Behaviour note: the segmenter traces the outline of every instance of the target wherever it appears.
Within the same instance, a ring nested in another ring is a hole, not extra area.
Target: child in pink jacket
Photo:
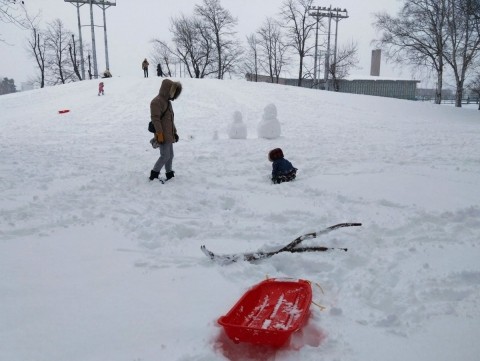
[[[104,84],[105,83],[101,82],[99,84],[98,96],[100,96],[100,94],[104,95]]]

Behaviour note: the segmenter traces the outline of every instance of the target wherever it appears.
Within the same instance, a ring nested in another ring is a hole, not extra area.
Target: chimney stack
[[[381,49],[374,49],[376,50],[372,50],[371,67],[370,75],[373,76],[379,76],[380,74],[381,54]]]

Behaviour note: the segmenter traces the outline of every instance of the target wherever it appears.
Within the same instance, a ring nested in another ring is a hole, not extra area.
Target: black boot
[[[168,171],[170,172],[166,172],[166,179],[168,180],[174,177],[174,171]]]
[[[155,179],[158,179],[159,175],[159,172],[152,170],[151,171],[149,179],[152,181]]]

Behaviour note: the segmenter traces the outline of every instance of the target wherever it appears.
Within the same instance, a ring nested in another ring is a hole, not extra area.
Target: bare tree
[[[251,34],[246,37],[247,41],[247,48],[244,60],[243,66],[247,74],[250,74],[250,78],[249,80],[257,82],[258,81],[259,65],[259,51],[258,40],[256,34]]]
[[[90,81],[93,77],[92,71],[91,54],[91,50],[87,50],[87,52],[85,52],[89,55],[87,55],[88,69],[88,74]]]
[[[284,28],[286,30],[286,34],[288,45],[294,49],[298,55],[299,60],[298,81],[297,85],[302,86],[304,67],[304,59],[315,45],[308,45],[308,41],[313,33],[316,22],[309,15],[309,10],[313,3],[313,0],[287,0],[282,4],[281,15],[285,23]]]
[[[461,108],[465,81],[467,73],[480,51],[479,15],[478,7],[473,7],[473,0],[446,0],[448,3],[448,13],[447,30],[448,28],[447,42],[448,46],[444,52],[445,61],[449,64],[453,71],[456,83],[455,106]]]
[[[473,80],[469,83],[468,88],[476,97],[478,102],[478,110],[480,110],[480,74],[477,74]]]
[[[39,71],[39,75],[38,77],[41,89],[45,87],[46,63],[46,56],[47,48],[44,34],[40,28],[36,24],[32,22],[30,30],[30,36],[27,40],[28,46],[28,51],[33,58],[34,58]]]
[[[203,5],[195,5],[195,14],[202,20],[209,32],[216,51],[217,75],[217,79],[223,79],[225,73],[233,71],[242,53],[240,44],[235,38],[234,28],[237,24],[237,19],[233,17],[229,11],[222,7],[219,0],[203,0]]]
[[[28,29],[29,25],[27,20],[21,12],[25,10],[23,6],[25,1],[9,0],[0,0],[0,22],[12,24],[22,29]],[[0,42],[5,42],[5,40],[0,37]]]
[[[77,47],[77,43],[75,40],[74,34],[71,34],[72,39],[68,46],[69,53],[72,66],[73,66],[73,71],[76,76],[77,76],[78,80],[82,80],[82,78],[79,69],[79,61],[77,57],[77,53],[76,49]]]
[[[171,77],[172,76],[171,65],[175,63],[175,59],[177,59],[177,56],[173,50],[171,50],[167,43],[157,39],[153,39],[153,45],[154,49],[151,58],[159,64],[163,64],[164,74]]]
[[[171,31],[173,35],[173,41],[175,45],[175,54],[185,66],[190,77],[195,78],[203,78],[208,75],[216,72],[213,66],[214,60],[213,58],[214,44],[207,27],[199,19],[193,18],[188,18],[182,15],[180,17],[171,19]]]
[[[339,48],[336,58],[336,62],[330,64],[329,72],[332,78],[333,83],[335,92],[339,90],[339,84],[338,80],[346,78],[350,74],[350,70],[354,68],[358,68],[358,57],[357,59],[358,51],[358,44],[352,41],[352,42],[346,45]]]
[[[244,52],[242,44],[236,39],[229,48],[224,54],[224,57],[222,63],[222,80],[226,74],[234,74],[239,73],[240,69],[240,65]]]
[[[271,18],[267,18],[261,28],[257,31],[258,39],[258,44],[260,48],[260,65],[268,74],[272,83],[278,83],[280,74],[286,62],[286,57],[287,45],[284,43],[280,27],[276,21]]]
[[[47,55],[47,60],[48,70],[51,76],[51,80],[52,84],[63,84],[70,81],[74,81],[74,74],[68,54],[68,49],[70,42],[71,32],[65,29],[63,22],[58,18],[48,25],[46,33]]]
[[[30,31],[30,35],[27,39],[27,45],[26,50],[34,59],[39,72],[37,78],[32,83],[38,82],[41,88],[45,87],[46,58],[47,49],[44,32],[40,28],[39,24],[40,18],[39,14],[31,18],[27,13],[25,19]]]
[[[403,6],[396,18],[386,13],[375,13],[376,20],[374,24],[377,29],[382,32],[382,37],[375,43],[385,51],[387,58],[396,63],[430,67],[434,68],[437,76],[435,103],[440,104],[442,95],[444,64],[444,55],[446,40],[447,0],[404,0]]]

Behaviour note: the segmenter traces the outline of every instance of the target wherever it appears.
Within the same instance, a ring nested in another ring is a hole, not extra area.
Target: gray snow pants
[[[172,163],[174,155],[173,148],[173,143],[163,143],[159,145],[160,152],[160,156],[159,158],[156,162],[153,168],[154,171],[159,172],[160,172],[163,166],[165,166],[165,171],[168,172],[172,171]]]

